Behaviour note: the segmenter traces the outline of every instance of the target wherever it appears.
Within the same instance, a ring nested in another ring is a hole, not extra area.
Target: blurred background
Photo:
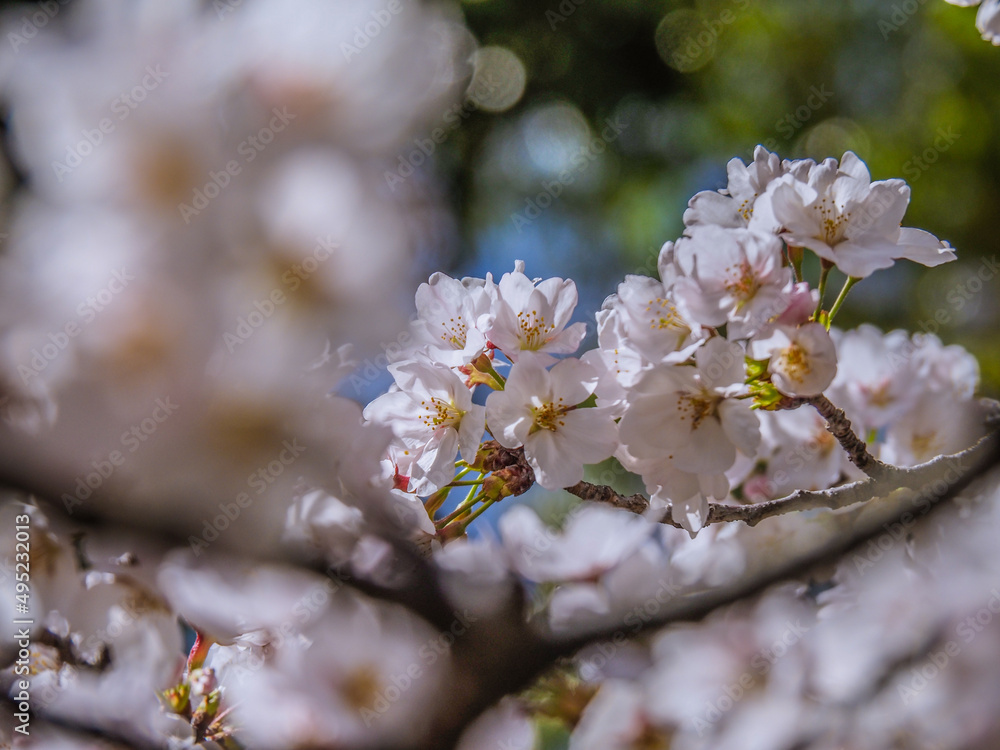
[[[529,275],[573,277],[581,289],[580,320],[589,318],[626,273],[655,274],[655,257],[662,244],[683,232],[682,213],[694,192],[726,186],[726,162],[736,155],[748,162],[758,142],[786,158],[838,158],[850,148],[868,164],[874,180],[902,177],[912,186],[912,201],[904,223],[928,230],[953,244],[960,261],[932,270],[903,260],[854,288],[840,322],[846,328],[868,320],[882,327],[934,331],[936,314],[944,342],[964,345],[980,359],[985,395],[1000,395],[1000,274],[996,223],[1000,200],[1000,144],[994,136],[1000,119],[1000,51],[981,39],[974,25],[975,12],[937,0],[875,1],[698,0],[694,2],[650,2],[646,0],[475,0],[462,3],[467,22],[485,49],[480,55],[470,97],[460,122],[449,126],[435,163],[460,217],[460,239],[450,260],[450,272],[461,275],[500,274],[523,257]]]
[[[590,323],[584,349],[596,346],[594,314],[627,273],[655,275],[659,247],[683,232],[682,213],[695,192],[726,187],[726,163],[735,156],[748,162],[757,143],[787,159],[836,157],[852,149],[869,165],[873,179],[904,178],[913,190],[905,224],[927,230],[954,245],[960,260],[931,270],[904,260],[856,285],[838,320],[842,328],[868,321],[882,327],[932,332],[973,352],[981,364],[981,394],[1000,398],[1000,247],[996,227],[1000,198],[1000,144],[993,135],[1000,120],[1000,50],[979,38],[974,11],[937,0],[846,0],[842,2],[753,0],[457,0],[443,4],[446,15],[459,14],[478,44],[464,100],[430,107],[420,135],[388,156],[380,190],[387,200],[442,202],[451,210],[411,229],[419,248],[411,289],[437,269],[455,276],[500,276],[523,258],[528,276],[573,278],[581,294],[575,318]],[[62,24],[77,0],[51,0],[39,3],[0,2],[0,10],[13,28]],[[634,492],[641,487],[613,461],[589,472],[589,479]],[[240,0],[200,0],[204,12],[223,24]],[[346,393],[366,403],[390,383],[387,373],[368,378],[366,390]],[[529,497],[558,515],[568,496],[537,491]],[[412,295],[393,292],[387,302],[404,316],[412,311]],[[16,38],[7,38],[11,60],[25,54]],[[25,180],[15,158],[13,180]],[[367,350],[365,363],[380,360]]]
[[[682,212],[694,192],[726,186],[726,162],[736,155],[748,162],[758,142],[785,158],[825,158],[852,149],[869,165],[873,179],[903,177],[914,190],[905,225],[924,228],[955,246],[960,261],[932,270],[904,261],[856,286],[840,320],[843,327],[869,320],[884,328],[937,331],[945,342],[966,346],[980,359],[984,395],[1000,396],[1000,273],[995,223],[1000,201],[1000,143],[992,136],[1000,119],[1000,52],[978,36],[973,11],[935,0],[848,0],[844,2],[747,0],[463,0],[459,8],[480,46],[466,98],[427,124],[426,135],[405,146],[385,178],[389,192],[445,184],[458,223],[432,236],[442,246],[428,249],[421,275],[442,269],[454,275],[501,275],[523,258],[529,275],[573,277],[582,294],[577,320],[588,320],[627,272],[654,275],[658,248],[682,233]],[[14,17],[47,4],[2,2],[0,8]],[[58,0],[49,5],[72,6],[74,0]]]

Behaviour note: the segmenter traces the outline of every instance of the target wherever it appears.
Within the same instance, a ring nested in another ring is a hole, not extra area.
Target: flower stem
[[[451,482],[448,486],[450,487],[471,486],[476,486],[480,485],[485,481],[484,478],[481,478],[473,480],[460,480],[456,478],[456,480]]]
[[[813,320],[818,321],[823,310],[823,303],[829,274],[832,267],[833,266],[823,259],[822,264],[820,277],[817,289],[819,293],[819,297],[816,310],[813,315]]]
[[[470,524],[498,500],[490,499],[485,502],[471,514],[457,524],[460,528],[463,534]]]
[[[485,371],[493,378],[497,386],[495,390],[504,390],[506,381],[504,377],[498,373],[491,363],[487,363]]]
[[[469,511],[479,500],[481,495],[475,492],[476,488],[474,486],[470,491],[466,499],[450,514],[436,523],[439,529],[442,528]]]
[[[851,288],[862,279],[855,277],[848,277],[829,313],[826,328],[829,329],[833,319],[843,304]]]
[[[796,282],[802,282],[803,278],[802,269],[803,254],[804,256],[803,248],[799,247],[786,246],[788,259],[793,270]]]

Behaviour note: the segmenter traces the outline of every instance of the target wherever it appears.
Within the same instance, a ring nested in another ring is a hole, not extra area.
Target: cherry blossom
[[[953,5],[967,7],[979,5],[975,24],[985,40],[989,41],[994,45],[1000,45],[1000,2],[996,0],[954,0],[945,0]]]
[[[365,418],[391,426],[395,434],[403,443],[403,449],[395,451],[398,461],[398,471],[409,477],[414,491],[427,494],[448,483],[453,475],[453,463],[458,452],[468,461],[473,461],[484,431],[485,407],[472,403],[472,394],[461,378],[452,371],[426,363],[412,361],[396,363],[389,368],[399,389],[380,396],[365,409]]]
[[[658,459],[693,473],[722,473],[731,466],[738,450],[752,455],[759,440],[758,422],[747,403],[733,398],[743,392],[743,370],[742,353],[718,336],[707,343],[695,353],[696,368],[667,364],[650,370],[633,389],[628,409],[620,423],[621,441],[636,458]]]
[[[774,235],[742,229],[725,229],[714,226],[701,226],[690,229],[689,235],[678,242],[675,249],[676,262],[684,275],[677,280],[674,293],[693,319],[706,326],[720,326],[730,320],[738,328],[740,337],[751,333],[787,309],[792,285],[792,270],[782,263],[782,244]]]
[[[753,161],[748,165],[738,158],[734,158],[727,164],[728,184],[726,189],[718,191],[703,191],[696,194],[689,203],[683,217],[686,226],[705,225],[732,228],[746,227],[753,215],[756,199],[765,192],[768,185],[787,171],[777,155],[758,145],[754,150]]]
[[[872,182],[866,166],[853,152],[846,152],[839,164],[832,158],[810,167],[807,180],[796,179],[795,175],[789,174],[771,182],[760,200],[768,202],[771,213],[783,228],[781,235],[788,245],[808,248],[849,276],[862,279],[880,268],[889,268],[897,258],[905,258],[933,267],[956,258],[950,246],[922,230],[899,227],[910,198],[910,188],[899,179]],[[750,220],[749,228],[769,229],[766,225]]]
[[[613,315],[620,323],[621,335],[626,345],[638,353],[648,363],[685,361],[705,337],[702,327],[685,309],[678,304],[676,274],[671,267],[666,283],[644,276],[630,275],[618,286],[617,293],[609,297],[602,306],[602,315]],[[602,343],[601,348],[605,350],[608,346]],[[603,324],[603,318],[599,318],[599,324]]]
[[[486,286],[494,301],[494,318],[487,331],[489,341],[515,363],[522,352],[543,352],[546,363],[554,362],[553,354],[571,354],[576,351],[586,332],[585,323],[567,325],[579,298],[574,281],[555,278],[535,282],[524,274],[524,262],[518,261],[513,272],[505,273],[499,283]]]
[[[413,326],[417,346],[422,346],[433,361],[453,367],[468,364],[486,349],[487,341],[484,332],[490,328],[491,300],[486,290],[486,280],[466,278],[460,281],[441,273],[434,273],[428,281],[419,286],[416,295],[417,319]]]
[[[500,529],[504,545],[516,570],[524,577],[534,581],[567,581],[592,579],[620,565],[623,560],[635,552],[655,532],[656,526],[640,516],[600,505],[581,506],[572,516],[558,535],[549,530],[531,509],[521,506],[512,509],[501,518]]]
[[[772,381],[779,391],[790,396],[813,396],[821,394],[832,382],[837,371],[837,353],[833,342],[825,327],[818,323],[809,323],[796,327],[776,325],[751,343],[751,355],[758,360],[769,359],[768,368]]]
[[[572,485],[582,479],[584,464],[595,463],[611,456],[617,444],[617,430],[611,414],[604,407],[581,408],[581,404],[593,393],[597,383],[597,372],[591,366],[574,359],[562,360],[550,370],[545,369],[540,358],[523,355],[512,367],[504,389],[490,394],[486,403],[487,421],[497,440],[507,448],[524,447],[526,457],[541,487],[554,490]]]

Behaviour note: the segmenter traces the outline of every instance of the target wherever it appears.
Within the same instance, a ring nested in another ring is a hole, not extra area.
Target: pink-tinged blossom
[[[827,428],[825,420],[811,407],[805,406],[794,410],[768,411],[760,413],[763,455],[759,456],[767,463],[764,472],[757,481],[752,480],[753,493],[744,484],[744,495],[757,494],[756,501],[773,499],[787,495],[796,489],[823,490],[833,486],[839,481],[847,459],[845,453]]]
[[[393,364],[389,367],[398,389],[382,395],[369,404],[364,411],[366,419],[389,425],[402,445],[394,451],[400,474],[410,477],[409,489],[419,494],[427,494],[449,483],[454,476],[453,465],[457,452],[467,461],[473,461],[484,432],[485,422],[485,407],[473,403],[471,391],[454,371],[425,362],[411,361]]]
[[[505,700],[476,719],[462,734],[457,750],[481,750],[485,748],[497,748],[497,750],[532,750],[535,746],[535,728],[533,722],[523,707],[519,706],[515,700]]]
[[[624,324],[619,310],[611,309],[603,309],[596,314],[598,333],[598,348],[585,352],[580,359],[585,363],[593,367],[598,372],[598,381],[594,392],[603,405],[615,410],[616,417],[625,407],[629,387],[634,384],[646,365],[644,358],[628,341],[624,335]]]
[[[910,410],[888,426],[880,453],[880,459],[896,466],[911,466],[927,462],[938,456],[956,453],[973,445],[984,433],[984,413],[979,403],[971,399],[961,399],[950,393],[939,393],[925,392],[918,397]]]
[[[452,367],[465,366],[486,350],[487,342],[484,330],[489,327],[491,302],[484,280],[471,278],[458,280],[441,273],[434,273],[427,282],[420,285],[415,297],[418,318],[413,325],[416,346],[423,348],[433,361]]]
[[[640,747],[669,747],[671,731],[661,730],[652,723],[648,714],[648,699],[640,684],[630,680],[610,679],[603,682],[597,694],[588,704],[570,739],[569,750],[630,750]]]
[[[915,352],[906,331],[895,330],[885,334],[873,325],[865,324],[846,332],[832,330],[839,360],[847,365],[839,369],[828,394],[831,400],[845,411],[860,435],[869,430],[879,430],[910,409],[918,395],[919,385],[912,359]]]
[[[936,266],[956,258],[950,246],[922,230],[900,227],[910,198],[910,187],[899,178],[872,183],[867,167],[854,153],[846,152],[840,163],[831,158],[811,167],[805,182],[790,174],[772,182],[759,202],[766,202],[775,219],[784,230],[781,235],[788,245],[808,248],[850,276],[863,279],[878,269],[891,267],[896,259],[904,258],[929,266]],[[771,229],[763,219],[764,225],[752,220],[749,228]]]
[[[681,238],[675,249],[676,262],[684,275],[676,281],[675,290],[677,297],[692,319],[706,326],[719,326],[731,321],[738,329],[740,338],[755,331],[788,308],[793,283],[791,269],[783,265],[781,241],[775,235],[744,229],[726,229],[714,226],[691,228],[689,237]]]
[[[726,189],[717,191],[701,191],[691,199],[683,216],[685,226],[709,225],[734,228],[746,227],[753,215],[757,198],[764,193],[769,183],[785,173],[785,169],[777,155],[759,145],[755,148],[753,161],[748,165],[738,158],[734,158],[727,164],[728,184]]]
[[[567,326],[578,301],[578,295],[575,282],[558,278],[532,280],[524,274],[524,261],[518,261],[513,272],[505,274],[498,284],[487,284],[487,289],[493,298],[493,309],[495,316],[487,332],[490,342],[515,363],[524,351],[544,353],[546,365],[555,361],[551,354],[571,354],[577,350],[586,332],[585,323],[577,323]]]
[[[526,356],[513,365],[504,390],[491,393],[486,402],[487,421],[495,438],[508,449],[524,446],[526,460],[531,466],[540,485],[551,490],[570,486],[583,479],[583,465],[599,462],[611,456],[617,447],[617,430],[611,413],[605,408],[576,408],[595,391],[599,375],[593,367],[574,359],[563,360],[547,371],[538,356]]]
[[[643,376],[632,392],[628,409],[620,423],[621,441],[629,452],[638,459],[658,459],[695,474],[719,474],[729,469],[735,460],[737,450],[752,456],[759,440],[758,422],[747,401],[731,398],[743,392],[744,371],[742,350],[717,336],[708,342],[695,353],[696,367],[671,365],[656,367]]]
[[[653,507],[666,506],[671,507],[671,517],[693,536],[702,528],[708,516],[710,497],[722,501],[728,494],[731,484],[724,472],[694,473],[685,470],[676,462],[662,455],[640,459],[629,453],[627,446],[620,446],[615,455],[625,468],[641,476]]]
[[[687,359],[705,337],[702,327],[677,302],[674,288],[674,279],[672,273],[664,283],[648,276],[630,275],[618,286],[617,293],[608,297],[603,306],[603,310],[617,313],[621,326],[621,334],[625,341],[649,363],[670,362],[681,362]]]
[[[970,399],[979,385],[979,365],[975,357],[959,345],[944,346],[940,339],[934,334],[913,334],[912,340],[914,365],[919,373],[922,387],[934,392],[952,393],[962,399]]]
[[[986,0],[980,7],[977,14],[976,25],[985,40],[989,41],[995,46],[1000,46],[1000,0]]]
[[[768,367],[773,384],[782,393],[789,396],[809,397],[819,395],[832,383],[837,371],[837,353],[833,342],[826,328],[821,323],[807,323],[797,327],[777,325],[768,330],[761,339],[751,342],[750,350],[753,357],[760,360],[770,360]]]

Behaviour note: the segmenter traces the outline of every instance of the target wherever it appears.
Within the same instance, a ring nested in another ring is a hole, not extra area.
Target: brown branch
[[[397,750],[435,750],[454,746],[471,721],[501,698],[526,687],[559,659],[571,655],[587,645],[623,636],[630,638],[675,622],[700,620],[720,607],[757,595],[775,583],[800,577],[817,566],[829,564],[883,532],[886,524],[904,518],[918,504],[926,513],[952,497],[975,478],[996,465],[1000,456],[1000,438],[994,432],[969,450],[910,469],[894,469],[878,480],[872,479],[819,493],[795,493],[784,501],[788,510],[821,507],[880,497],[847,533],[834,531],[826,542],[788,559],[778,559],[754,575],[720,588],[670,599],[657,616],[643,621],[639,628],[602,626],[566,637],[547,632],[527,620],[523,598],[515,593],[489,616],[470,624],[466,633],[454,643],[451,662],[453,679],[443,692],[437,709],[430,718],[431,730],[424,736],[409,736],[398,745]],[[419,607],[419,614],[439,624],[447,604],[434,580],[431,606]],[[593,498],[604,496],[623,507],[642,504],[587,484],[575,487]],[[431,568],[415,561],[415,577],[423,579]],[[714,513],[749,512],[725,505]],[[920,487],[921,493],[899,492],[899,487]],[[416,611],[418,606],[413,600],[400,603]],[[397,595],[381,592],[390,601]],[[432,615],[428,609],[442,610]]]
[[[673,623],[699,621],[721,607],[758,595],[773,585],[789,579],[800,579],[814,569],[831,564],[885,532],[891,523],[903,522],[909,525],[939,508],[973,481],[1000,463],[1000,433],[993,432],[967,451],[910,469],[901,469],[882,481],[869,480],[837,489],[845,495],[867,494],[869,499],[879,497],[883,501],[870,505],[870,512],[854,520],[852,528],[832,531],[828,539],[807,551],[770,563],[753,575],[722,587],[669,599],[657,614],[638,623],[602,626],[566,637],[547,632],[524,620],[524,613],[508,608],[470,630],[470,640],[457,641],[454,655],[456,672],[463,677],[447,692],[429,740],[399,746],[398,750],[429,750],[454,746],[465,725],[504,696],[525,688],[560,659],[567,657],[592,644],[623,638],[630,639]],[[475,643],[490,644],[484,653],[477,650]],[[904,488],[913,486],[919,490],[915,493]]]
[[[900,468],[882,464],[884,472],[879,479],[871,478],[820,491],[798,490],[783,498],[746,505],[731,505],[720,503],[709,503],[709,512],[704,525],[742,521],[753,527],[766,518],[794,512],[824,508],[834,510],[871,500],[887,487],[916,489],[930,481],[940,472],[961,471],[979,459],[989,449],[989,438],[985,437],[970,448],[950,456],[940,456],[927,463],[912,467]],[[605,503],[637,513],[644,513],[649,503],[641,494],[622,496],[609,487],[582,482],[566,490],[582,499]],[[668,506],[659,520],[663,523],[681,528],[672,517],[672,508]]]
[[[890,467],[880,461],[870,454],[865,441],[858,437],[844,411],[836,406],[825,396],[821,394],[816,396],[801,399],[803,403],[807,403],[813,406],[826,422],[828,431],[838,440],[847,454],[850,461],[859,469],[870,477],[878,478],[884,474]]]
[[[798,490],[785,497],[764,502],[744,505],[731,505],[720,503],[710,503],[705,525],[741,521],[753,526],[767,518],[794,512],[825,508],[834,510],[871,500],[878,486],[891,486],[914,489],[925,483],[932,475],[943,467],[945,471],[963,470],[967,462],[974,462],[986,447],[987,437],[965,450],[948,456],[940,456],[924,464],[904,468],[896,467],[880,462],[869,454],[864,443],[856,437],[844,413],[823,396],[799,400],[801,404],[812,403],[828,422],[830,432],[840,439],[837,433],[846,431],[850,434],[841,441],[850,443],[855,451],[862,451],[867,458],[852,459],[856,466],[865,470],[858,462],[867,466],[868,479],[820,491]],[[602,502],[640,514],[647,510],[649,502],[642,494],[622,496],[609,487],[581,482],[565,490],[584,500]],[[992,430],[1000,429],[1000,403],[990,399],[980,399],[986,426]],[[683,527],[672,518],[672,508],[668,507],[661,517],[659,522],[679,528]]]
[[[649,500],[639,492],[629,496],[620,495],[611,488],[605,485],[596,485],[583,480],[564,490],[585,501],[600,502],[624,509],[637,514],[643,514],[649,507]]]

